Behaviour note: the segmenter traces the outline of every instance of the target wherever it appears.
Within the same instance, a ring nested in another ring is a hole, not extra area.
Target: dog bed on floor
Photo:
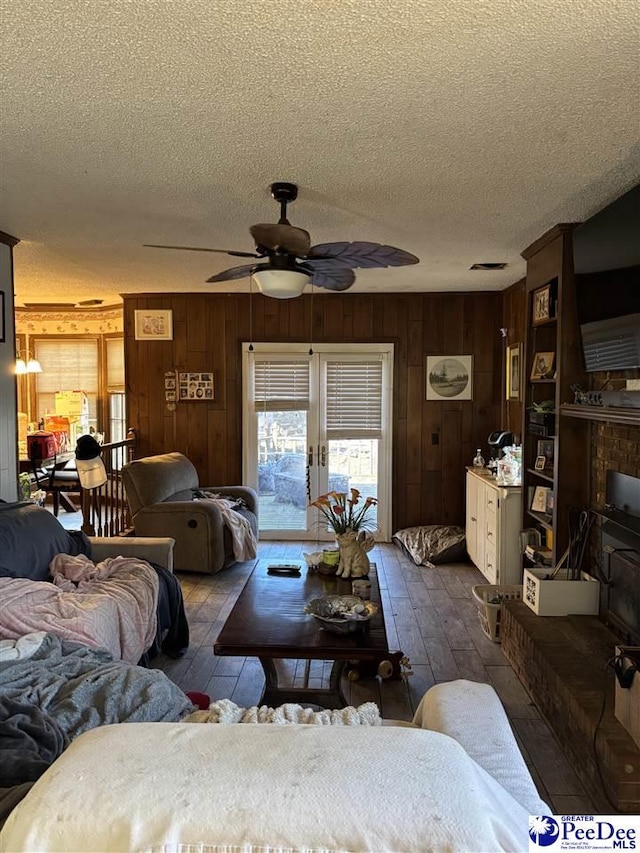
[[[393,534],[392,541],[411,558],[416,565],[434,566],[439,564],[464,561],[466,554],[466,545],[465,532],[461,527],[448,525],[423,525],[403,529]]]

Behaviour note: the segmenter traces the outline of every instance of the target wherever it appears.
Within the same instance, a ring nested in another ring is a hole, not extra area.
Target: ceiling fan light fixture
[[[281,269],[266,269],[254,270],[252,276],[259,290],[263,295],[279,299],[287,299],[296,297],[302,294],[306,285],[311,281],[308,273],[297,270]]]

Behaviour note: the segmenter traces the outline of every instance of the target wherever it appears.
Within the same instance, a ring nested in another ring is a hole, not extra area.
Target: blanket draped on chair
[[[197,490],[193,500],[206,500],[214,506],[219,509],[225,525],[229,531],[232,539],[233,553],[236,560],[240,562],[256,558],[257,552],[257,540],[248,520],[235,510],[238,505],[238,500],[224,498],[215,493],[204,490]]]

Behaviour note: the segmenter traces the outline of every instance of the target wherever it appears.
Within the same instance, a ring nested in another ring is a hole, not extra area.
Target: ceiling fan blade
[[[262,268],[270,268],[269,264],[252,264],[231,268],[223,271],[205,280],[210,283],[238,279],[250,276],[253,271]]]
[[[208,248],[184,246],[161,245],[155,244],[143,244],[144,247],[159,248],[163,249],[180,250],[205,252],[222,253],[237,257],[252,257],[257,258],[262,256],[255,253]]]
[[[250,232],[257,245],[273,251],[279,250],[301,257],[307,256],[310,248],[310,235],[306,230],[285,224],[257,224],[250,227]]]
[[[371,242],[359,241],[357,242],[341,242],[322,244],[311,247],[307,257],[311,260],[315,258],[334,258],[344,265],[353,268],[375,268],[415,264],[419,263],[419,258],[410,253],[392,246]]]
[[[349,289],[353,284],[355,280],[355,274],[351,268],[330,258],[324,259],[320,259],[304,262],[297,265],[301,268],[312,272],[311,284],[320,287],[335,291],[343,291]]]

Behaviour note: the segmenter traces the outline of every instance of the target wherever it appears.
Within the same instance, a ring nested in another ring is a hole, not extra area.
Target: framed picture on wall
[[[506,400],[521,400],[521,389],[522,385],[521,380],[522,342],[507,348],[506,379]]]
[[[212,401],[214,398],[214,384],[213,373],[209,372],[200,372],[196,373],[178,373],[178,399],[181,401]]]
[[[472,374],[473,356],[468,355],[460,356],[426,356],[426,399],[444,402],[448,400],[472,400]]]
[[[150,309],[146,310],[134,310],[135,336],[135,340],[173,340],[172,319],[172,310],[161,310]]]

